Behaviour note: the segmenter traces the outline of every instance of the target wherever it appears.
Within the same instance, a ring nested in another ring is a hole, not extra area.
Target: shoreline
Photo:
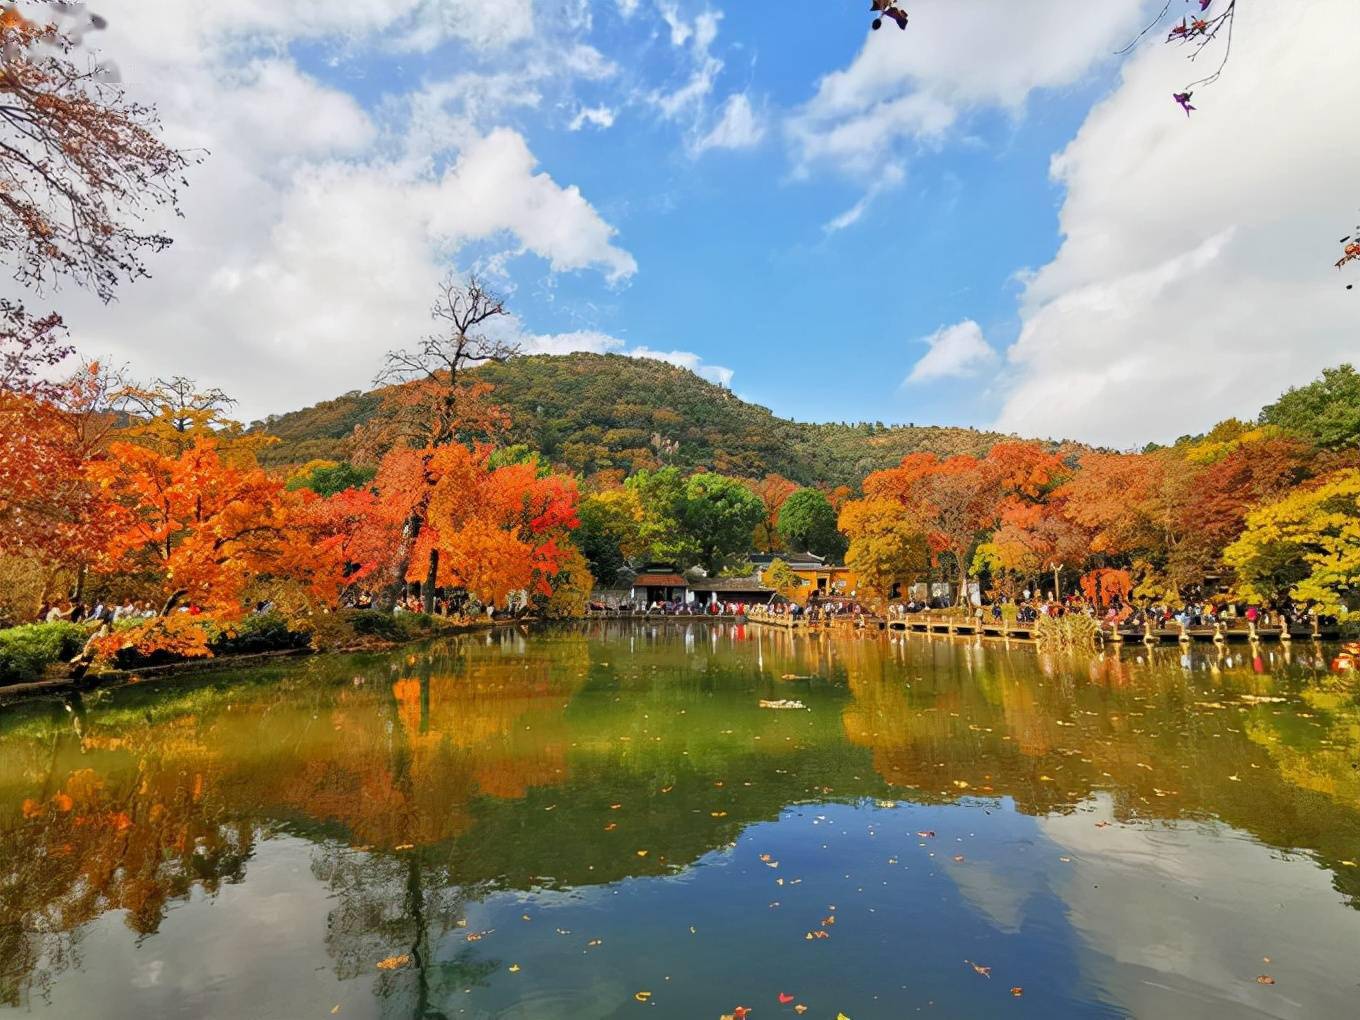
[[[87,673],[81,677],[55,677],[0,686],[0,709],[12,704],[57,694],[111,689],[153,678],[210,672],[242,666],[259,666],[278,660],[326,655],[378,653],[458,635],[484,631],[536,621],[500,620],[451,625],[440,633],[424,635],[407,641],[368,641],[330,649],[296,648],[218,657],[190,659],[130,670],[113,669]]]

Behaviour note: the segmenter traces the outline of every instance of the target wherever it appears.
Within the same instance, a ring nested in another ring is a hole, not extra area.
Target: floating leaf
[[[649,991],[637,991],[634,997],[636,1001],[644,1003],[649,1001],[653,994]]]
[[[508,969],[510,973],[516,973],[520,972],[521,968],[519,964],[515,963],[510,965]]]
[[[1257,983],[1264,985],[1274,985],[1276,982],[1274,978],[1269,975],[1261,974],[1256,979]]]
[[[1010,990],[1011,995],[1018,998],[1023,996],[1023,988],[1020,986],[1013,986]]]
[[[966,960],[965,962],[969,964],[976,973],[989,979],[991,975],[991,967],[982,965]]]
[[[779,1004],[786,1005],[794,1001],[795,996],[787,993],[779,993],[777,997]]]
[[[410,954],[402,954],[388,957],[378,963],[376,967],[380,970],[395,970],[407,966],[411,960]]]

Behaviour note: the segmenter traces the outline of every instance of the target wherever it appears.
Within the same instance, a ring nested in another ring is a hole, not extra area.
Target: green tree
[[[763,503],[741,480],[705,471],[690,477],[685,483],[683,509],[681,519],[687,536],[698,552],[698,561],[712,575],[718,574],[729,558],[749,551],[754,530],[767,514]]]
[[[686,481],[677,467],[668,467],[652,471],[645,470],[635,473],[625,482],[626,488],[636,494],[641,513],[639,532],[640,552],[652,559],[674,562],[684,569],[700,559],[700,551],[687,526],[687,500]]]
[[[790,495],[780,509],[777,523],[778,531],[790,550],[811,552],[823,556],[837,556],[844,552],[844,541],[837,527],[837,514],[826,496],[816,489],[802,488]]]
[[[631,557],[638,555],[641,548],[640,533],[643,515],[637,494],[629,489],[615,489],[585,496],[578,505],[579,526],[572,536],[588,562],[591,574],[606,588],[618,583],[620,573]]]
[[[1261,411],[1261,423],[1277,425],[1311,438],[1320,447],[1336,450],[1360,446],[1360,374],[1349,364],[1342,364],[1334,368],[1324,369],[1321,377],[1308,385],[1291,389]]]
[[[1225,550],[1224,561],[1237,572],[1240,595],[1264,600],[1285,594],[1296,600],[1316,602],[1329,611],[1344,614],[1360,590],[1360,469],[1344,469],[1249,513],[1243,534]]]
[[[290,491],[308,489],[324,497],[329,497],[343,491],[366,487],[376,475],[376,468],[357,466],[347,462],[327,464],[319,464],[308,472],[290,478],[285,487]]]

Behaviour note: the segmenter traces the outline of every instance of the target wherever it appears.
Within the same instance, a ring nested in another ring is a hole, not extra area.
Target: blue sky
[[[104,43],[138,96],[157,103],[171,138],[212,152],[193,174],[175,247],[109,310],[77,297],[66,311],[82,343],[147,373],[187,372],[235,392],[247,417],[285,410],[368,384],[385,349],[407,344],[423,330],[433,283],[446,268],[479,272],[507,294],[526,350],[592,349],[666,357],[730,384],[736,393],[797,419],[965,424],[1131,445],[1201,429],[1229,414],[1250,414],[1281,388],[1357,352],[1354,303],[1328,273],[1331,243],[1355,202],[1343,168],[1357,147],[1340,111],[1355,104],[1298,105],[1324,83],[1333,94],[1349,58],[1340,42],[1360,19],[1347,0],[1316,0],[1336,31],[1277,46],[1288,19],[1264,10],[1241,17],[1231,70],[1189,121],[1168,98],[1191,70],[1154,36],[1127,57],[1114,57],[1151,12],[1143,0],[1079,7],[1058,1],[918,0],[908,31],[870,32],[858,4],[795,0],[780,7],[684,0],[348,0],[193,5],[151,0],[117,18]]]

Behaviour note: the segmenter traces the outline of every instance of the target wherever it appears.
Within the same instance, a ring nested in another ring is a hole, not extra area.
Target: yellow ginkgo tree
[[[1325,610],[1344,616],[1360,590],[1360,469],[1346,469],[1332,473],[1313,484],[1249,512],[1243,534],[1225,550],[1224,561],[1237,572],[1239,594],[1250,599],[1267,599],[1285,595],[1299,602],[1313,602]]]

